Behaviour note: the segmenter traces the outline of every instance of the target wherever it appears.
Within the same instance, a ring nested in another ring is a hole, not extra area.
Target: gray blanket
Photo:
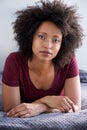
[[[6,113],[2,112],[0,112],[0,130],[87,130],[87,109],[83,110],[79,111],[81,112],[69,113],[56,113],[42,114],[34,117],[28,118],[10,118],[6,116]]]

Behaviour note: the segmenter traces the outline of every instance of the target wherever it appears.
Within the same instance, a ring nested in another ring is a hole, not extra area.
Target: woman
[[[82,30],[78,22],[78,16],[76,15],[76,11],[74,7],[68,7],[64,4],[56,0],[52,2],[48,1],[46,2],[42,1],[37,5],[28,7],[24,10],[18,11],[17,14],[18,15],[16,20],[14,23],[14,27],[15,39],[17,40],[19,47],[19,51],[11,53],[7,58],[6,61],[3,72],[2,83],[2,93],[4,110],[9,117],[29,117],[33,116],[38,115],[44,112],[68,112],[73,111],[73,112],[77,111],[81,109],[81,90],[80,86],[79,73],[78,64],[75,55],[75,50],[81,45],[82,37]]]

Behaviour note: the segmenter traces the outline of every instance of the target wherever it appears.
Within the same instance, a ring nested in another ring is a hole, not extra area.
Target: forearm
[[[52,98],[52,96],[46,96],[44,97],[43,97],[39,99],[34,101],[33,103],[39,104],[39,106],[42,112],[53,112],[58,111],[53,109],[55,108],[51,108],[49,104],[49,98]]]
[[[48,111],[48,106],[47,105],[40,102],[34,102],[30,104],[36,104],[37,107],[36,108],[37,110],[36,111],[40,113],[43,113]]]
[[[46,96],[42,98],[35,101],[37,103],[39,103],[45,105],[46,107],[45,111],[47,111],[51,110],[56,109],[62,112],[69,112],[71,110],[74,112],[79,111],[81,109],[81,105],[77,104],[79,103],[76,104],[70,99],[66,96],[58,96],[52,95],[54,96]]]
[[[55,99],[56,100],[58,96],[47,96],[43,97],[33,102],[36,103],[42,104],[47,107],[46,108],[46,109],[51,108],[55,108],[54,105],[55,104],[56,105]]]
[[[38,111],[39,109],[40,113],[47,112],[45,113],[56,112],[60,112],[58,111],[60,110],[49,107],[48,103],[49,104],[48,102],[47,104],[47,100],[50,100],[47,98],[51,98],[49,96],[45,96],[45,97],[39,99],[33,102],[34,103],[38,104],[39,108]],[[52,97],[52,96],[51,95],[51,97]]]

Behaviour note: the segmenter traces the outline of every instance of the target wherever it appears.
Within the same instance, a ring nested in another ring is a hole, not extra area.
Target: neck
[[[46,74],[51,68],[52,70],[53,64],[53,63],[49,61],[39,61],[36,59],[34,59],[30,60],[32,61],[28,60],[28,65],[29,69],[30,69],[35,72],[40,74],[44,74],[45,73]]]

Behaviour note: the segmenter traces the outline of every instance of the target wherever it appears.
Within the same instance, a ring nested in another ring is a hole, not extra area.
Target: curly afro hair
[[[57,0],[52,1],[44,1],[42,0],[38,2],[33,6],[29,6],[25,9],[16,12],[17,16],[17,18],[15,22],[13,23],[14,25],[13,27],[15,35],[15,38],[18,43],[19,47],[19,51],[24,55],[31,59],[32,59],[33,52],[32,51],[32,43],[33,37],[36,31],[41,24],[45,21],[50,21],[54,23],[61,31],[63,35],[62,44],[61,48],[57,55],[53,60],[53,63],[61,68],[65,65],[68,64],[72,56],[75,55],[75,50],[82,45],[82,41],[83,33],[81,26],[79,23],[79,17],[76,12],[77,11],[75,7],[73,6],[68,6],[62,2]]]

